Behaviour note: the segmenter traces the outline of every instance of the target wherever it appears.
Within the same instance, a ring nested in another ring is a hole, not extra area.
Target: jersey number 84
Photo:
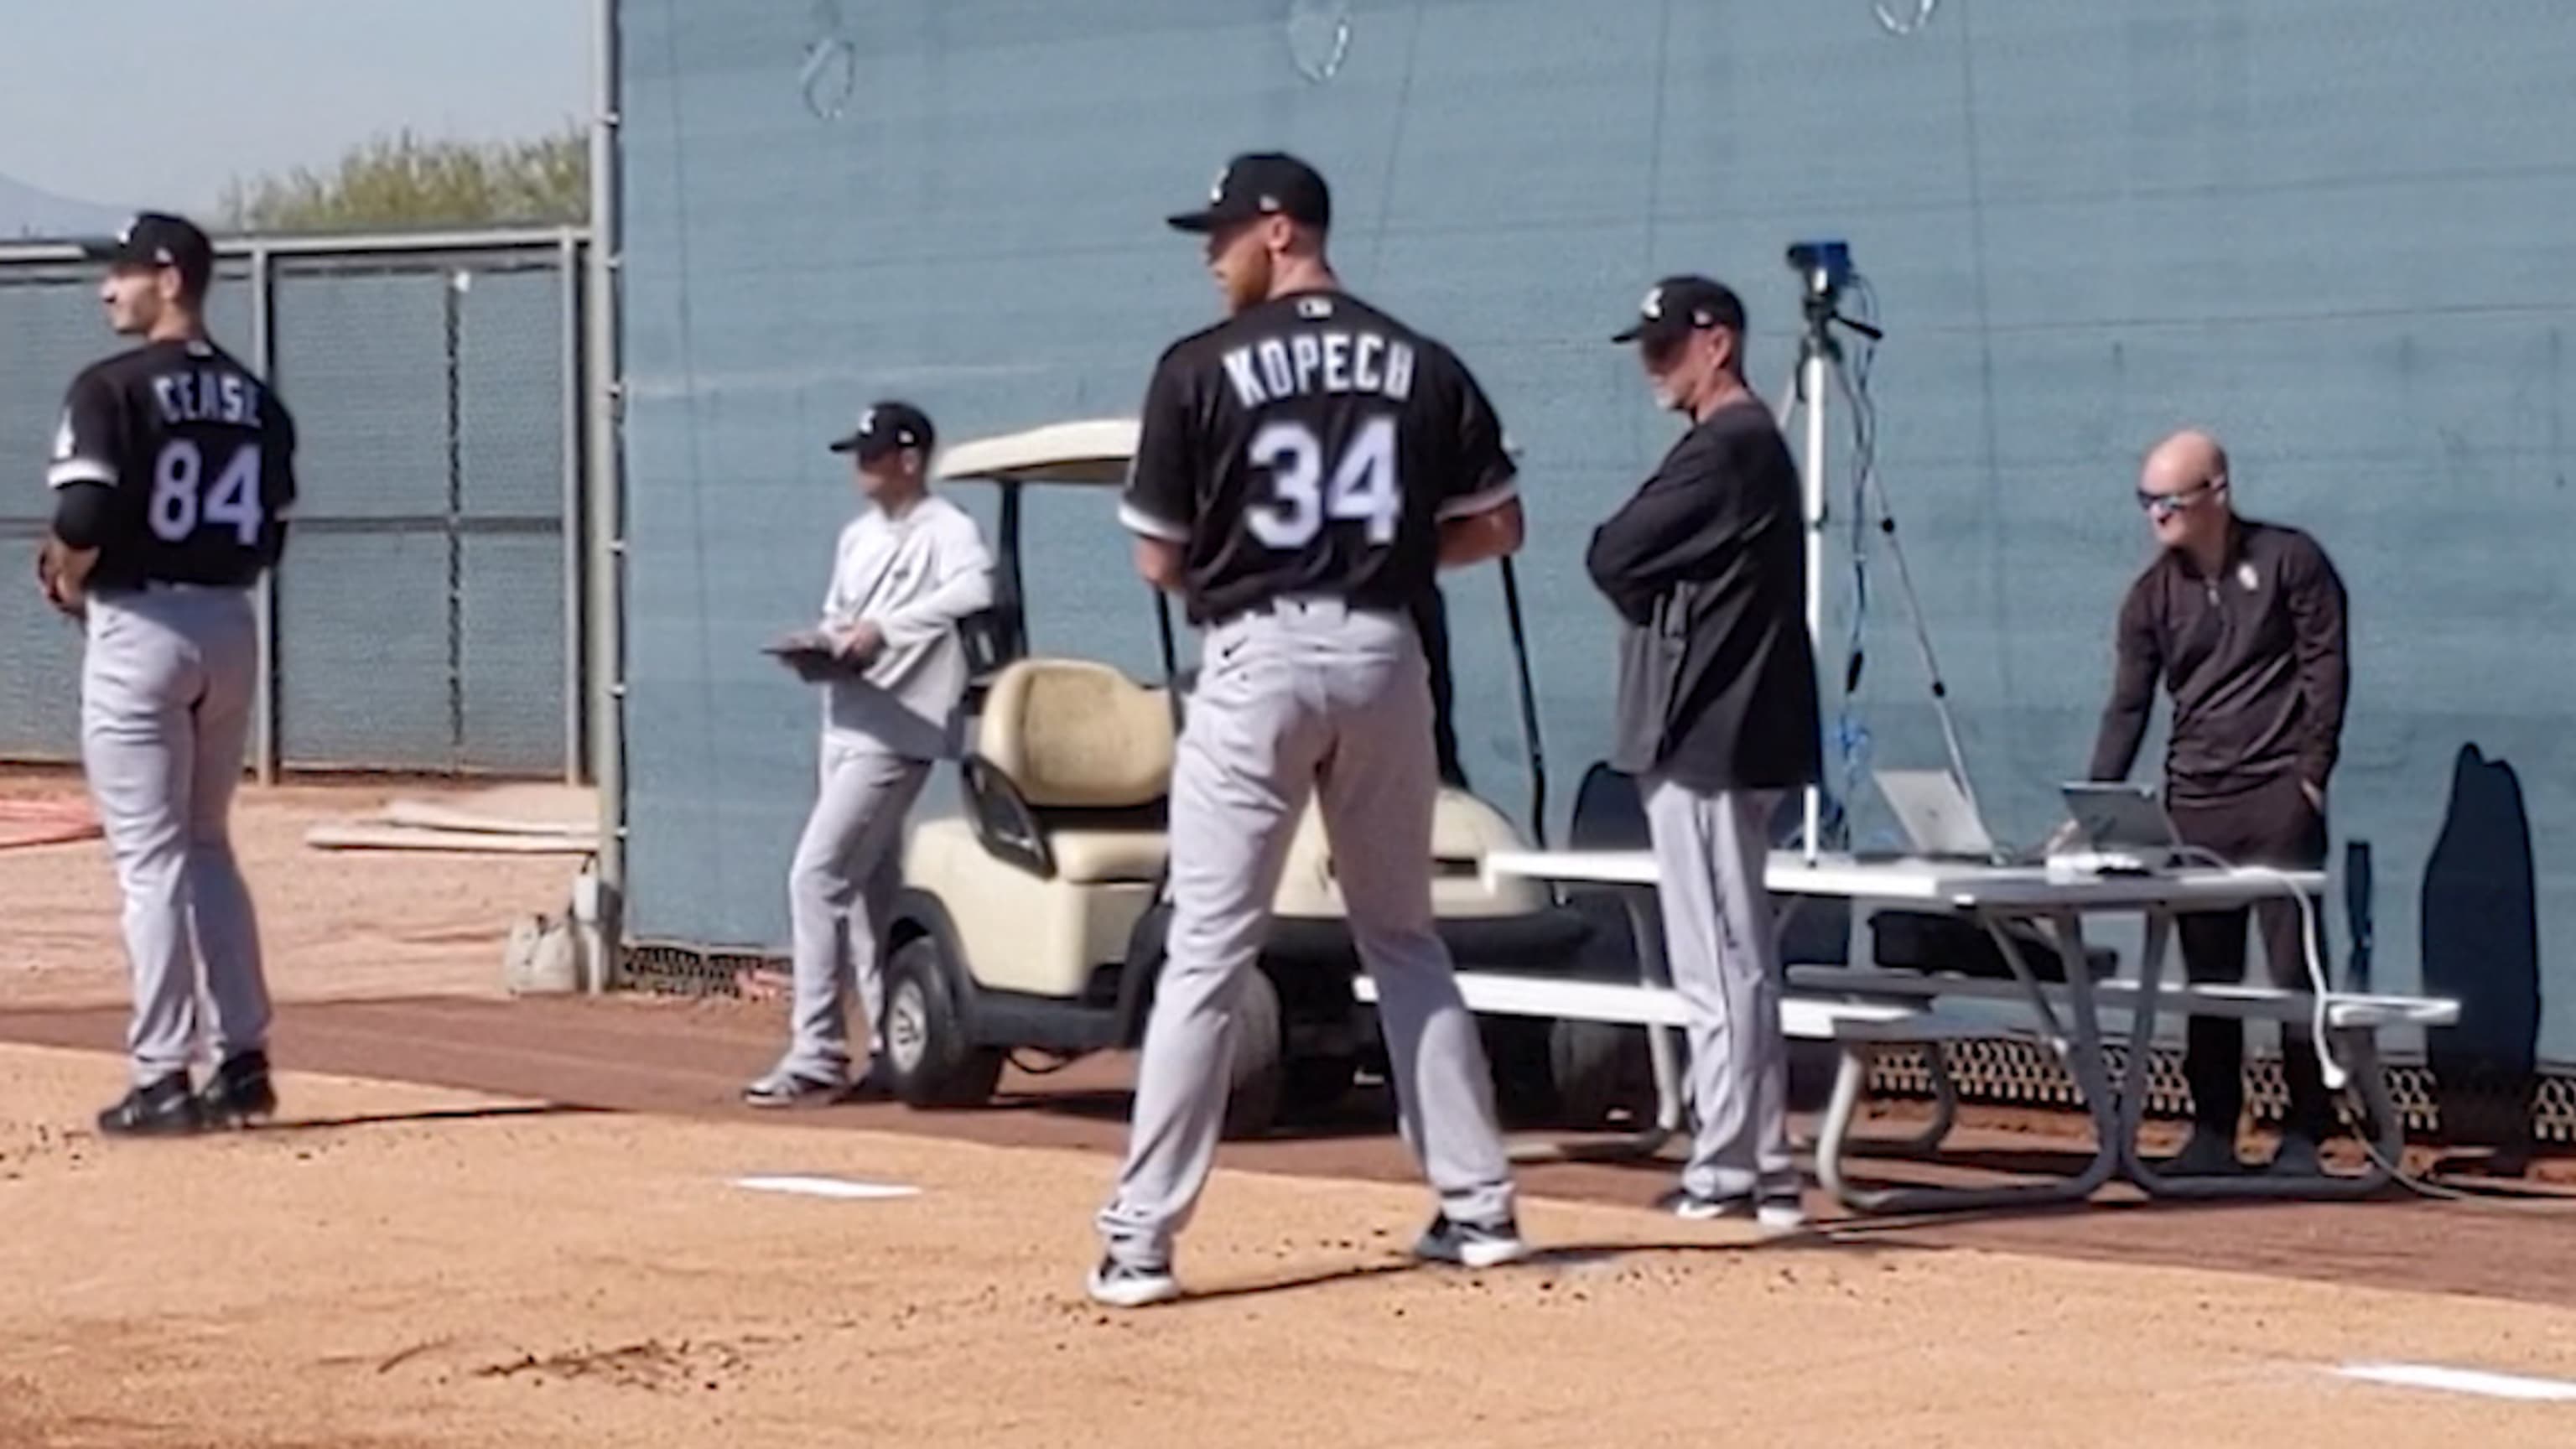
[[[236,444],[210,486],[203,486],[206,470],[204,455],[197,441],[179,437],[164,444],[156,463],[147,519],[155,535],[171,544],[184,543],[202,524],[229,527],[242,548],[255,548],[259,542],[264,513],[258,487],[263,471],[260,445],[248,442]]]

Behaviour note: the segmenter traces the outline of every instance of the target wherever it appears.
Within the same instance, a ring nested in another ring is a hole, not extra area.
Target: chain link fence
[[[266,593],[267,652],[254,754],[260,770],[383,770],[584,778],[581,505],[585,405],[580,231],[225,243],[207,320],[215,339],[271,378],[298,419],[301,496],[288,558]],[[0,549],[30,554],[52,511],[40,474],[68,382],[79,369],[121,345],[100,322],[95,268],[62,247],[0,248],[0,453],[22,482],[0,490]],[[0,589],[0,762],[76,759],[78,630],[47,609],[31,585]]]

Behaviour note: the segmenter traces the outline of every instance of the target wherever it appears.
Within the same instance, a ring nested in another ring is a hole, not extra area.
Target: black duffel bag
[[[1946,913],[1881,910],[1871,916],[1872,958],[1878,966],[1889,969],[1951,972],[1975,977],[2009,979],[2014,975],[2003,953],[1982,924],[1971,918]],[[2063,956],[2038,929],[2017,923],[2005,928],[2029,968],[2044,981],[2063,982],[2066,978]],[[2092,979],[2106,978],[2117,969],[2117,951],[2095,945],[2086,949]]]

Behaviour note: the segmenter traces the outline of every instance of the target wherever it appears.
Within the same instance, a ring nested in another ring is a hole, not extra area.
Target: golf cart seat
[[[979,842],[994,856],[1039,876],[1072,884],[1153,883],[1161,877],[1168,851],[1165,808],[1176,740],[1167,694],[1139,685],[1111,666],[1074,659],[1025,658],[1006,664],[994,677],[982,705],[974,751],[962,764],[965,791]]]

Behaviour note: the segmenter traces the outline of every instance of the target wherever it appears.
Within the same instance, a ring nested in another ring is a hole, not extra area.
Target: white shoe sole
[[[852,1079],[837,1079],[766,1077],[746,1085],[741,1098],[747,1105],[770,1109],[826,1105],[839,1102],[854,1091]],[[783,1091],[773,1089],[782,1083],[787,1089]]]
[[[1458,1265],[1466,1269],[1498,1269],[1506,1263],[1514,1263],[1530,1256],[1530,1245],[1517,1238],[1487,1239],[1458,1245]]]
[[[1782,1234],[1805,1231],[1809,1223],[1803,1208],[1759,1205],[1750,1218],[1758,1228],[1767,1233]],[[1670,1210],[1677,1219],[1691,1222],[1744,1221],[1746,1215],[1725,1205],[1687,1202]]]
[[[1135,1309],[1175,1300],[1182,1295],[1177,1279],[1168,1273],[1143,1277],[1122,1277],[1114,1281],[1105,1278],[1095,1269],[1089,1276],[1086,1284],[1088,1296],[1101,1305],[1125,1309]]]

